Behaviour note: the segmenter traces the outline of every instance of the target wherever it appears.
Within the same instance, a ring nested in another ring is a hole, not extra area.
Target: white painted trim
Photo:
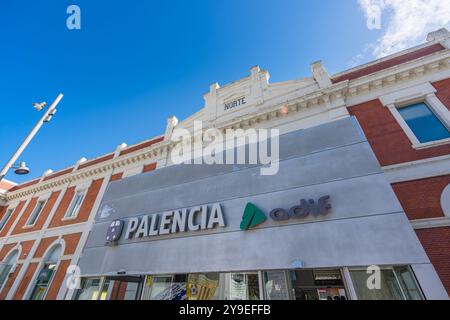
[[[347,267],[343,267],[342,270],[343,277],[344,279],[345,287],[349,296],[348,297],[349,300],[358,300],[358,299],[350,273],[349,268]]]
[[[124,170],[123,173],[122,178],[124,178],[136,175],[142,173],[144,165],[142,164],[139,165],[129,169]]]
[[[3,260],[4,261],[6,261],[13,252],[17,250],[18,252],[17,258],[12,267],[5,281],[0,287],[0,293],[2,292],[6,284],[11,273],[15,272],[16,269],[19,263],[22,252],[22,247],[20,243],[16,243],[18,244],[8,251]]]
[[[9,237],[5,242],[5,244],[35,240],[39,240],[43,238],[46,238],[70,234],[83,232],[86,227],[87,222],[83,222],[79,223],[66,225],[45,230],[38,230]]]
[[[90,187],[92,185],[93,179],[89,179],[89,180],[84,182],[73,185],[69,185],[68,188],[75,186],[75,192],[80,191],[87,191]]]
[[[437,91],[430,83],[426,82],[421,84],[399,90],[393,92],[379,97],[380,100],[384,106],[396,105],[397,107],[406,105],[414,102],[418,100],[423,100],[429,94],[435,93]]]
[[[449,131],[450,129],[450,112],[449,110],[436,95],[435,93],[431,93],[426,96],[426,102],[431,106],[433,111],[436,115],[443,123],[447,128]]]
[[[437,97],[434,92],[438,91],[429,83],[423,83],[421,84],[378,97],[383,105],[387,107],[397,122],[401,127],[411,142],[414,149],[421,149],[428,148],[450,143],[450,138],[423,143],[421,143],[414,133],[399,113],[398,108],[406,106],[415,103],[424,102],[448,130],[450,130],[450,112]]]
[[[78,262],[89,235],[102,199],[109,183],[113,170],[111,170],[105,177],[96,199],[93,206],[88,220],[83,226],[84,227],[71,261],[70,265],[78,265]],[[65,285],[62,285],[58,293],[57,298],[59,300],[65,299],[67,300],[71,300],[76,290],[72,289],[67,289]],[[62,283],[65,284],[67,280],[68,274],[67,273]]]
[[[450,174],[450,155],[443,156],[408,162],[388,166],[384,166],[383,169],[387,178],[390,183],[395,183],[407,181],[417,180],[427,178],[435,177]]]
[[[20,211],[20,213],[19,211],[16,218],[13,222],[8,232],[5,236],[5,238],[8,238],[12,233],[15,229],[17,225],[20,220],[21,216],[23,215],[27,208],[33,198],[33,196],[26,200],[23,206]]]
[[[2,223],[3,225],[3,226],[0,224],[0,232],[2,232],[4,228],[7,224],[10,219],[11,219],[12,215],[17,207],[11,206],[12,207],[7,207],[7,208],[4,214],[0,219],[0,223]],[[9,211],[9,217],[5,218],[7,215]]]
[[[412,147],[417,150],[425,149],[438,146],[445,145],[450,143],[450,138],[445,139],[439,140],[438,140],[425,143],[421,143],[413,145]]]
[[[413,228],[414,229],[416,230],[433,228],[446,227],[450,227],[450,217],[441,217],[437,218],[432,218],[422,219],[412,220],[410,221]]]
[[[29,229],[34,227],[43,211],[48,202],[48,198],[43,198],[45,199],[38,198],[35,205],[30,213],[30,215],[22,228],[23,229]],[[39,203],[40,203],[43,202],[43,204],[36,216],[34,222],[31,224],[29,223],[31,218],[35,212]]]
[[[5,242],[7,243],[12,242],[20,242],[32,240],[34,241],[29,253],[23,264],[21,269],[9,291],[5,299],[12,299],[25,274],[36,251],[39,246],[42,239],[46,234],[46,230],[54,215],[63,197],[65,192],[61,190],[55,203],[41,229],[34,232],[26,233],[17,235],[9,236]],[[62,236],[59,234],[57,235],[60,237]],[[27,201],[31,201],[31,198]]]
[[[31,292],[35,285],[36,279],[39,274],[40,273],[46,258],[50,251],[57,245],[61,245],[61,255],[56,265],[55,270],[52,275],[52,277],[49,282],[47,286],[46,290],[43,296],[44,301],[48,291],[52,284],[57,272],[58,272],[61,261],[61,259],[64,255],[66,245],[64,239],[61,237],[51,243],[47,248],[41,258],[41,260],[38,265],[30,281],[27,286],[27,287],[23,296],[23,300],[29,300],[32,292]]]
[[[88,190],[89,189],[83,188],[84,189],[80,188],[80,189],[75,188],[75,193],[68,207],[61,220],[62,221],[68,221],[75,220],[78,216],[80,210],[86,198],[86,197]],[[72,206],[76,200],[76,197],[78,193],[83,193],[83,197],[79,206],[76,210],[76,212],[71,216],[67,216],[68,213]]]
[[[399,52],[380,58],[369,62],[340,72],[332,75],[330,79],[335,79],[340,77],[369,67],[387,61],[389,61],[397,57],[403,56],[403,55],[414,52],[421,49],[440,43],[439,41],[429,41],[431,42],[426,42]]]
[[[398,111],[396,106],[393,104],[391,104],[387,106],[389,110],[395,119],[407,136],[413,146],[416,146],[421,144],[420,142],[411,129],[407,124],[403,118]]]
[[[450,219],[450,182],[444,189],[441,194],[440,199],[440,204],[445,216],[449,217]]]

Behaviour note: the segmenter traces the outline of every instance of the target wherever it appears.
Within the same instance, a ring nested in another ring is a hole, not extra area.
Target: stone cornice
[[[86,179],[105,176],[109,171],[126,167],[143,162],[147,160],[154,159],[156,162],[158,158],[167,151],[167,144],[163,141],[149,147],[138,150],[132,153],[109,160],[81,169],[44,181],[40,181],[40,182],[25,188],[10,192],[8,192],[4,195],[7,201],[15,200],[21,198],[26,197],[37,192],[42,192],[48,190],[56,189],[67,184]]]
[[[286,117],[306,109],[325,105],[327,109],[332,109],[333,105],[344,106],[344,98],[350,98],[358,96],[363,96],[371,91],[414,79],[426,74],[444,70],[450,70],[450,50],[446,49],[433,54],[356,79],[343,81],[300,97],[295,97],[290,100],[258,108],[250,114],[230,120],[209,125],[209,127],[225,131],[229,128],[237,129],[250,127],[255,124],[282,117]],[[69,183],[89,178],[105,176],[110,170],[128,167],[151,159],[158,160],[165,156],[173,147],[176,143],[169,141],[162,141],[143,149],[121,156],[81,169],[17,190],[0,194],[0,200],[9,201],[26,197],[37,192],[54,189]]]
[[[256,123],[259,123],[271,120],[282,116],[286,116],[303,110],[309,108],[317,107],[322,105],[331,106],[333,102],[342,98],[346,91],[348,81],[344,81],[326,88],[318,90],[300,97],[296,97],[289,100],[264,107],[261,107],[249,114],[236,118],[227,121],[219,122],[211,126],[212,127],[220,130],[246,128]]]
[[[392,67],[385,69],[381,71],[352,80],[348,81],[348,90],[346,94],[346,98],[353,98],[358,96],[362,96],[373,90],[376,90],[391,86],[418,78],[424,75],[433,73],[444,70],[450,70],[450,49],[446,49],[430,55],[408,62]]]

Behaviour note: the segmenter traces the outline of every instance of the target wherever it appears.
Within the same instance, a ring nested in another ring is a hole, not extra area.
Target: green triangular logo
[[[258,225],[262,223],[267,219],[265,214],[257,207],[253,204],[251,203],[247,203],[243,214],[242,219],[240,226],[241,230],[247,230],[253,228]]]

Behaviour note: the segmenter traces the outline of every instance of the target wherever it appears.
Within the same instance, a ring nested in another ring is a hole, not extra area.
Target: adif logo
[[[124,226],[124,222],[121,220],[116,220],[112,222],[111,223],[108,229],[106,238],[107,242],[107,244],[115,244],[119,239],[122,233]]]
[[[291,219],[302,219],[311,216],[316,218],[321,215],[325,216],[332,207],[328,202],[330,199],[330,195],[326,195],[319,198],[317,202],[312,199],[301,199],[300,204],[293,207],[288,210],[281,208],[271,210],[269,216],[274,221],[285,221]],[[252,203],[248,202],[245,208],[240,225],[240,229],[244,231],[253,228],[266,221],[267,217],[262,210]]]
[[[244,231],[253,228],[267,220],[266,215],[257,207],[252,203],[247,203],[246,207],[245,207],[244,211],[240,225],[240,229]]]

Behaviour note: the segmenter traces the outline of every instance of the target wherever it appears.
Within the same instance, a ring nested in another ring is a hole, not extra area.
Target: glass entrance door
[[[135,300],[139,299],[141,289],[142,285],[143,277],[125,276],[127,277],[106,277],[103,284],[100,297],[100,300]]]
[[[333,270],[300,270],[290,271],[290,275],[294,300],[346,300],[347,297],[342,276],[340,270],[337,269]]]

